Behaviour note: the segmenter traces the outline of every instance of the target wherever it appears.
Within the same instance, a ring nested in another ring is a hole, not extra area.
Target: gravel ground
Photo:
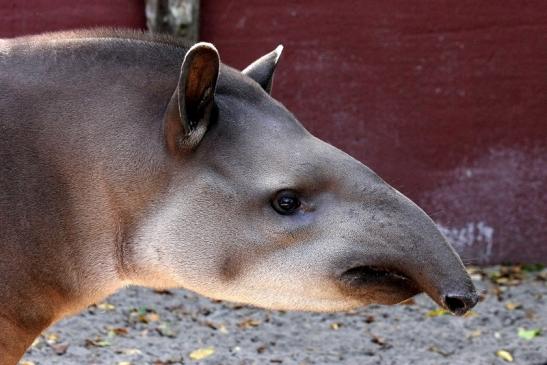
[[[116,365],[151,364],[155,365],[178,364],[373,364],[467,365],[474,364],[506,364],[547,365],[547,270],[531,272],[527,267],[512,266],[470,270],[478,288],[484,291],[483,300],[470,315],[460,318],[439,311],[434,303],[422,294],[408,304],[390,307],[372,306],[345,313],[323,314],[275,312],[221,302],[214,302],[184,290],[159,293],[145,288],[129,288],[109,298],[103,303],[90,307],[79,315],[64,320],[45,332],[27,352],[21,364],[111,364]]]

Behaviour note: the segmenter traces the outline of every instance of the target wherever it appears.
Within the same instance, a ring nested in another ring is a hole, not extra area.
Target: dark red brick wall
[[[389,182],[416,201],[441,225],[468,262],[547,261],[547,1],[445,0],[328,1],[202,0],[202,39],[216,43],[224,62],[241,68],[255,58],[282,43],[285,49],[274,87],[274,96],[286,104],[313,133],[350,153],[374,169]],[[118,26],[142,28],[145,23],[143,1],[101,0],[94,1],[72,0],[0,0],[0,36],[5,37],[53,30],[95,26]]]
[[[144,1],[135,0],[5,0],[0,0],[0,37],[11,37],[26,34],[31,34],[50,31],[88,27],[105,26],[144,28],[145,24]]]
[[[440,223],[468,262],[547,261],[547,1],[498,0],[359,1],[298,1],[202,0],[202,39],[214,42],[226,63],[242,68],[254,58],[282,43],[285,49],[274,86],[274,96],[286,104],[313,133],[348,152],[370,166],[389,182],[416,201]]]

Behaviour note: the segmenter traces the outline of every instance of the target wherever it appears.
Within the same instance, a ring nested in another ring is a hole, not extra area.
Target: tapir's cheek
[[[283,241],[274,243],[267,242],[267,238],[263,238],[266,243],[252,242],[243,243],[224,249],[218,261],[218,273],[221,281],[227,285],[234,284],[252,270],[254,266],[260,266],[268,262],[271,255],[275,255],[277,251],[282,250],[288,245]]]

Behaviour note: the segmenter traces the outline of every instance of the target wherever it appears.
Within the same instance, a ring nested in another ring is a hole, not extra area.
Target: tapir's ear
[[[252,63],[246,68],[241,72],[248,76],[260,84],[265,91],[271,94],[272,86],[274,75],[275,70],[283,49],[283,45],[279,45],[275,50],[269,53],[258,59]]]
[[[201,42],[191,47],[186,54],[181,67],[181,71],[177,87],[172,96],[168,105],[165,118],[165,135],[168,147],[174,153],[194,148],[199,144],[207,129],[214,103],[214,94],[219,72],[220,62],[218,52],[212,44]]]

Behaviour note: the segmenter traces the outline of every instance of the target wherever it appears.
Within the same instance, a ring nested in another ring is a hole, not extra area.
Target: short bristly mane
[[[146,43],[167,45],[175,48],[188,49],[193,43],[167,34],[153,33],[135,29],[113,28],[92,28],[90,29],[72,30],[52,32],[48,32],[36,35],[29,35],[16,38],[19,42],[33,42],[50,40],[73,40],[96,39],[118,39],[130,41],[137,41]]]

